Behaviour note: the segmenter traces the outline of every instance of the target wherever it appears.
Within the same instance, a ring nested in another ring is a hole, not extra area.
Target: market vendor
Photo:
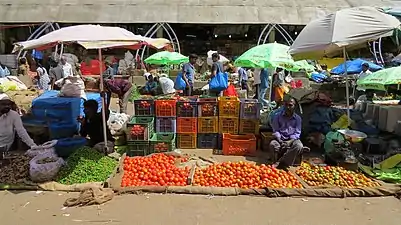
[[[83,137],[88,137],[88,146],[93,147],[100,143],[104,143],[103,126],[102,113],[98,111],[98,102],[95,100],[89,100],[84,102],[84,112],[85,116],[77,119],[81,123],[80,135]],[[107,136],[107,140],[111,142],[115,142],[108,127],[106,127],[107,131],[106,130]],[[106,122],[109,114],[109,109],[106,112]]]
[[[110,106],[111,97],[112,93],[117,94],[119,99],[119,102],[118,102],[120,110],[120,113],[126,113],[127,111],[127,106],[130,95],[132,91],[133,86],[131,82],[128,81],[130,80],[120,79],[116,79],[112,78],[114,79],[107,79],[104,81],[105,87],[105,89],[107,93],[107,105]]]
[[[198,56],[194,54],[190,54],[192,55],[189,55],[189,62],[183,65],[182,73],[183,75],[182,77],[186,84],[186,86],[184,92],[183,92],[185,96],[190,96],[192,95],[193,87],[195,76],[195,71],[196,73],[195,66],[196,62],[198,58]]]
[[[161,75],[158,79],[158,81],[164,95],[171,94],[173,94],[177,91],[174,88],[174,81],[164,75]]]
[[[212,61],[213,61],[211,73],[210,77],[212,78],[216,76],[216,75],[220,73],[224,73],[224,67],[223,63],[219,61],[220,59],[220,55],[216,52],[212,54]],[[211,96],[215,96],[217,97],[221,95],[221,92],[217,92],[217,91],[210,90],[209,93]]]
[[[148,77],[147,75],[147,80],[144,87],[142,88],[141,93],[141,94],[145,94],[145,95],[149,94],[153,96],[156,96],[157,94],[157,86],[158,88],[157,80],[153,75],[149,75]]]
[[[20,115],[16,111],[12,110],[12,106],[14,105],[13,101],[4,93],[0,93],[0,128],[1,126],[0,133],[0,148],[5,148],[7,151],[10,150],[15,140],[16,134],[28,147],[32,147],[36,146],[36,145],[27,132],[23,125]]]
[[[283,156],[276,161],[273,166],[283,168],[293,165],[297,157],[301,154],[303,149],[303,145],[300,140],[302,121],[300,116],[295,113],[296,100],[293,98],[288,98],[284,103],[284,109],[276,115],[273,119],[272,124],[273,134],[274,140],[271,141],[269,147],[272,155],[281,155]]]

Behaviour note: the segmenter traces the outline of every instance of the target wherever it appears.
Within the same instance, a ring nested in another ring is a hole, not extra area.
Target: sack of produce
[[[75,76],[71,76],[71,77],[64,78],[62,82],[62,87],[59,94],[59,97],[75,97],[82,98],[86,100],[85,88],[84,81],[79,77]]]
[[[52,180],[57,174],[64,163],[64,159],[60,158],[53,152],[54,153],[46,153],[35,156],[29,163],[30,168],[29,171],[30,177],[32,181],[37,182],[44,182]]]
[[[55,154],[55,150],[54,147],[57,143],[57,140],[51,140],[53,141],[49,141],[39,146],[32,147],[32,148],[28,150],[25,154],[30,157],[34,157],[41,154],[47,153],[51,153]]]

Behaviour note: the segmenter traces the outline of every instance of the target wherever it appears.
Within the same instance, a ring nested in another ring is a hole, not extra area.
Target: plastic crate
[[[126,154],[129,156],[145,156],[149,154],[150,154],[150,145],[149,141],[145,141],[141,140],[143,141],[128,141],[127,144],[127,149]]]
[[[177,101],[177,117],[197,117],[197,98],[195,97],[187,97],[189,98],[182,99]]]
[[[147,117],[156,115],[155,114],[155,109],[154,100],[152,99],[141,99],[137,100],[134,100],[134,115],[138,117],[139,116],[147,116]]]
[[[199,118],[193,117],[180,117],[182,118],[177,118],[177,133],[197,133],[197,119]]]
[[[259,104],[257,99],[241,99],[240,108],[241,108],[240,113],[240,118],[245,119],[259,119],[260,117],[260,104]]]
[[[219,133],[223,133],[238,134],[239,126],[239,121],[238,117],[219,117]]]
[[[236,97],[219,97],[219,116],[222,117],[239,117],[240,113],[240,102],[238,98]]]
[[[197,137],[197,148],[202,149],[214,149],[218,148],[218,134],[198,134]]]
[[[223,155],[234,155],[241,156],[248,155],[252,156],[256,153],[257,145],[257,140],[255,136],[255,135],[250,134],[246,135],[223,134]]]
[[[165,134],[155,133],[150,140],[150,153],[156,153],[173,151],[174,150],[176,146],[175,141],[176,141],[176,137],[174,133],[168,133],[170,134],[164,133]]]
[[[155,102],[156,112],[156,116],[159,117],[176,117],[176,100],[156,100]]]
[[[140,140],[149,140],[152,136],[154,132],[154,118],[152,117],[132,117],[130,121],[127,125],[126,134],[126,139],[127,141]],[[132,130],[135,126],[144,128],[143,133],[133,134],[131,134],[131,128]]]
[[[197,146],[197,134],[195,133],[193,134],[177,134],[177,148],[182,149],[195,149]]]
[[[218,102],[217,98],[200,98],[199,97],[197,106],[198,110],[198,116],[201,117],[211,117],[218,116]]]
[[[242,119],[241,117],[240,121],[239,130],[239,134],[259,134],[260,123],[259,120],[255,119]]]
[[[218,117],[202,117],[198,118],[198,133],[218,133],[219,129]]]
[[[176,133],[176,117],[160,117],[156,118],[156,132],[159,133]]]

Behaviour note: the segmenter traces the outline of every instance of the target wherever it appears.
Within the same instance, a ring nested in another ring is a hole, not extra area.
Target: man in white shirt
[[[261,76],[260,78],[261,73],[261,69],[259,68],[255,68],[253,73],[254,75],[254,80],[253,85],[255,89],[255,97],[253,98],[258,99],[259,93],[260,88],[259,87],[261,83]]]
[[[356,80],[355,82],[356,84],[357,80],[361,80],[373,73],[369,70],[369,64],[367,63],[363,63],[362,66],[362,70],[360,74],[358,75]],[[365,91],[364,89],[357,87],[356,89],[359,91]],[[362,94],[363,93],[358,93],[358,96],[355,96],[356,98]]]
[[[174,85],[174,81],[164,76],[162,76],[158,78],[163,94],[171,94],[175,93]]]
[[[12,146],[14,142],[15,138],[15,133],[17,133],[18,137],[26,144],[30,147],[34,147],[36,145],[29,135],[23,125],[20,115],[16,111],[12,110],[13,103],[10,99],[6,94],[1,93],[0,96],[0,149],[8,151]]]
[[[63,74],[63,78],[69,77],[70,76],[74,76],[73,69],[72,70],[72,65],[68,63],[65,57],[63,55],[60,60],[60,63],[62,68]]]

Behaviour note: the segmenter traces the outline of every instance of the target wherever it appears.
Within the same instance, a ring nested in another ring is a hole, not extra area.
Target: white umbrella
[[[320,59],[326,56],[332,56],[343,53],[344,57],[344,62],[346,62],[346,49],[356,47],[369,41],[377,39],[381,37],[391,36],[396,28],[400,28],[400,21],[392,16],[381,12],[377,9],[372,7],[356,7],[342,10],[310,22],[300,33],[289,50],[294,59]],[[347,109],[348,117],[350,116],[349,107],[349,97],[348,82],[346,82]]]
[[[212,59],[212,55],[213,53],[217,53],[217,51],[215,51],[209,50],[207,53],[207,63],[208,65],[212,65],[213,63]],[[222,55],[220,53],[219,56],[220,57],[219,62],[222,62],[223,64],[227,62],[229,62],[231,61]]]
[[[161,46],[161,43],[169,44],[170,42],[165,39],[152,39],[143,37],[139,35],[136,35],[129,31],[119,27],[111,27],[96,25],[77,25],[63,28],[49,33],[37,39],[23,42],[19,42],[15,44],[14,51],[17,51],[31,49],[43,49],[55,46],[59,44],[77,43],[88,49],[98,49],[99,60],[102,60],[102,56],[101,49],[114,47],[137,48],[144,44],[155,46]],[[106,151],[107,151],[106,116],[105,115],[105,100],[102,96],[102,108],[103,132]],[[102,72],[102,66],[100,66],[100,88],[102,93],[104,88]]]

